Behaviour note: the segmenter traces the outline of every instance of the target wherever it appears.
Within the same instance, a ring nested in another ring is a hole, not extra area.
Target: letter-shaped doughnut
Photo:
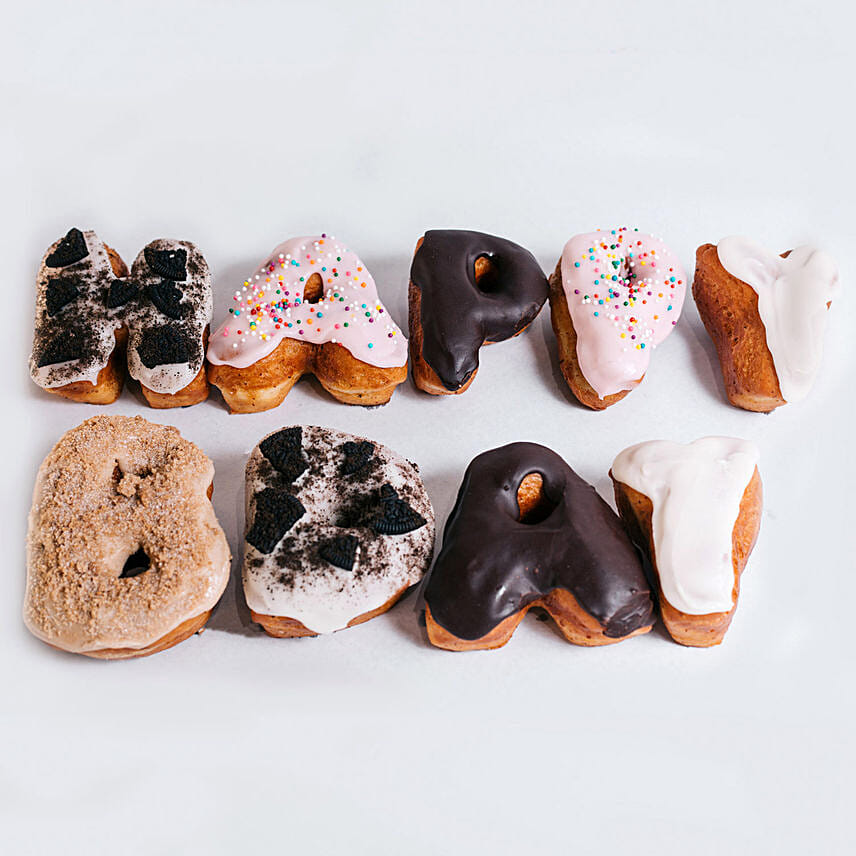
[[[210,340],[208,352],[210,382],[219,388],[232,412],[257,412],[278,406],[303,374],[314,373],[321,385],[343,404],[384,405],[407,376],[407,341],[379,298],[375,282],[359,257],[330,235],[294,238],[281,243],[231,298],[227,317]]]
[[[119,359],[127,334],[121,315],[119,299],[126,289],[122,277],[127,277],[128,269],[117,253],[101,241],[95,232],[72,228],[63,238],[53,243],[45,254],[38,271],[34,337],[29,366],[33,381],[48,392],[76,401],[97,404],[113,403],[121,394],[125,373]]]
[[[433,508],[415,466],[387,447],[353,435],[315,426],[290,426],[265,437],[252,452],[246,467],[247,513],[243,577],[244,592],[253,618],[273,637],[292,637],[331,633],[366,621],[388,610],[410,587],[421,580],[431,561],[434,536]]]
[[[200,251],[191,242],[166,239],[158,239],[148,244],[133,262],[131,274],[137,297],[127,310],[129,374],[140,382],[143,394],[151,407],[164,408],[194,404],[207,399],[209,389],[204,365],[205,349],[213,307],[210,270]]]
[[[533,443],[516,443],[478,455],[468,467],[445,530],[443,546],[426,586],[426,622],[430,641],[436,646],[453,650],[494,649],[506,643],[529,608],[537,605],[547,610],[569,642],[589,646],[608,644],[649,631],[653,623],[653,603],[639,557],[618,518],[591,485],[582,480],[555,452]]]
[[[138,380],[148,404],[158,409],[199,403],[209,395],[204,369],[204,347],[212,311],[210,272],[203,256],[191,242],[160,239],[148,244],[134,262],[131,274],[118,254],[102,242],[94,232],[73,228],[46,252],[38,273],[35,330],[29,370],[34,381],[47,391],[77,401],[96,404],[110,404],[119,397],[125,378],[124,354],[126,342],[129,375]]]
[[[769,412],[787,402],[798,402],[808,394],[820,365],[827,311],[838,289],[837,265],[827,253],[804,245],[779,256],[745,238],[733,236],[722,239],[718,245],[706,244],[698,247],[693,293],[702,320],[715,345],[720,362],[728,399],[734,405],[750,411]]]
[[[668,336],[678,321],[686,292],[686,275],[677,257],[661,239],[624,227],[577,235],[568,241],[550,281],[550,296],[552,323],[557,338],[560,368],[570,389],[581,403],[594,410],[602,410],[619,401],[641,382],[648,368],[652,351]]]
[[[503,341],[517,335],[534,320],[547,297],[547,280],[538,262],[530,252],[508,240],[474,231],[454,230],[430,230],[418,241],[411,268],[409,294],[409,332],[414,381],[419,388],[432,394],[457,394],[465,391],[477,374],[480,347],[484,344]]]
[[[114,659],[144,656],[170,647],[202,629],[227,584],[230,568],[229,548],[210,501],[214,471],[210,460],[173,427],[152,424],[139,417],[101,415],[65,433],[39,468],[29,521],[24,619],[32,633],[55,648],[99,658]]]
[[[705,437],[687,445],[663,441],[649,441],[627,448],[616,457],[611,470],[617,507],[631,538],[648,556],[657,580],[662,618],[672,638],[687,646],[704,647],[720,644],[729,626],[737,605],[740,578],[759,532],[762,504],[762,485],[757,467],[758,451],[752,442],[728,437]]]

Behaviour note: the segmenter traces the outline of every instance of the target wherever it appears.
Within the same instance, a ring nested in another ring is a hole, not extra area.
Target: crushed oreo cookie
[[[48,278],[45,294],[45,303],[48,314],[52,317],[56,315],[67,305],[79,297],[80,293],[77,283],[73,279],[60,277]]]
[[[384,535],[397,535],[406,533],[424,526],[427,521],[407,503],[399,498],[397,491],[390,484],[385,484],[381,487],[380,496],[381,507],[371,524],[375,532]]]
[[[123,306],[135,296],[138,290],[138,284],[132,280],[126,279],[116,279],[111,282],[106,299],[106,304],[109,309],[114,309]]]
[[[73,326],[63,330],[46,344],[39,355],[37,366],[42,367],[77,360],[86,354],[89,345],[86,334],[84,329],[78,326]]]
[[[186,363],[190,360],[191,350],[185,335],[180,329],[167,325],[147,329],[143,334],[138,350],[139,357],[143,365],[150,369],[163,365]]]
[[[83,233],[78,228],[72,228],[60,242],[55,249],[45,260],[46,265],[56,268],[66,267],[79,261],[86,257],[89,253]]]
[[[187,273],[186,267],[187,261],[187,251],[183,248],[160,250],[147,246],[144,250],[144,257],[151,271],[157,275],[168,279],[181,281],[186,279]]]
[[[286,491],[273,488],[266,488],[255,495],[256,506],[254,523],[246,535],[246,540],[260,552],[264,554],[270,554],[285,534],[305,513],[305,509],[299,499]]]
[[[302,453],[302,428],[298,426],[285,429],[273,434],[262,441],[259,446],[261,452],[279,472],[287,483],[291,483],[299,477],[309,466]]]
[[[368,441],[355,442],[348,441],[343,444],[342,449],[344,456],[344,460],[341,467],[341,471],[343,475],[353,475],[364,469],[370,461],[374,454],[374,444]]]
[[[182,292],[172,281],[164,280],[159,283],[152,283],[146,286],[146,294],[159,311],[175,321],[184,316],[189,307],[181,305]]]
[[[355,535],[344,535],[326,541],[321,544],[318,551],[320,557],[332,565],[352,572],[359,542]]]

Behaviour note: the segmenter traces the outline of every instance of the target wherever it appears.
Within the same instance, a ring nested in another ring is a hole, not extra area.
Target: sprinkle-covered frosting
[[[407,359],[407,340],[380,301],[374,280],[357,255],[326,234],[315,237],[295,237],[277,246],[257,270],[231,297],[228,317],[212,337],[208,349],[208,360],[214,364],[246,368],[274,351],[284,337],[315,344],[340,343],[356,358],[368,364],[383,368],[404,366]],[[304,301],[304,288],[315,273],[322,279],[323,294],[317,302]]]
[[[774,363],[782,397],[788,402],[795,402],[804,398],[810,390],[820,365],[828,304],[838,289],[838,269],[834,261],[827,253],[808,246],[797,247],[784,258],[743,237],[731,236],[721,240],[717,247],[718,258],[726,271],[750,286],[758,294],[758,312],[765,329],[766,342]]]
[[[249,608],[258,614],[294,618],[314,633],[328,633],[347,627],[350,621],[380,607],[403,589],[419,581],[428,568],[433,550],[434,518],[431,502],[415,467],[388,447],[345,433],[314,426],[294,426],[267,436],[251,453],[246,470],[247,528],[242,582]]]
[[[565,244],[561,262],[562,282],[577,338],[577,356],[582,374],[601,399],[609,395],[634,388],[648,369],[651,351],[666,338],[676,324],[681,312],[686,290],[686,275],[676,256],[659,238],[624,227],[576,235]]]
[[[726,437],[706,437],[685,445],[667,441],[648,441],[629,447],[617,456],[612,467],[612,477],[649,498],[653,506],[652,519],[654,554],[661,590],[668,603],[683,613],[699,615],[730,611],[733,606],[734,568],[732,556],[732,535],[743,495],[753,475],[759,459],[758,449],[752,442]]]

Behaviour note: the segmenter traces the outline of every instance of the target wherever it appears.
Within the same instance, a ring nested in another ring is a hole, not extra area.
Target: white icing
[[[759,453],[754,444],[745,440],[725,437],[705,437],[687,445],[664,441],[648,441],[629,447],[617,456],[612,466],[614,478],[648,497],[653,504],[652,525],[656,567],[663,596],[675,608],[684,613],[698,615],[731,611],[734,574],[732,554],[732,536],[742,497],[758,463]]]
[[[352,619],[384,605],[399,589],[416,584],[428,569],[433,549],[435,519],[429,497],[414,466],[388,447],[373,443],[376,466],[367,471],[368,475],[341,476],[342,446],[346,441],[360,442],[363,438],[314,426],[303,426],[303,450],[315,450],[310,460],[318,462],[298,478],[290,489],[307,509],[270,554],[263,554],[245,540],[243,583],[247,603],[255,613],[294,618],[315,633],[329,633],[345,628]],[[336,526],[349,507],[369,496],[378,494],[382,484],[390,484],[428,522],[424,526],[402,535],[379,535],[367,526]],[[351,572],[315,558],[320,543],[328,539],[348,534],[357,536],[360,545]],[[246,519],[248,532],[255,516],[255,494],[267,486],[276,486],[276,478],[265,478],[266,460],[257,445],[248,459],[246,475]]]
[[[729,236],[720,241],[717,247],[719,260],[727,272],[746,283],[757,293],[759,314],[765,329],[767,346],[772,356],[782,396],[788,402],[795,402],[804,398],[811,388],[821,360],[828,303],[837,292],[838,272],[836,264],[828,254],[808,246],[797,247],[785,259],[742,236]]]

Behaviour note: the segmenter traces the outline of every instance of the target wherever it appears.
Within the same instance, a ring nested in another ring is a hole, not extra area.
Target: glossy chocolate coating
[[[607,637],[619,638],[653,623],[653,602],[639,556],[616,515],[590,484],[581,479],[557,454],[539,444],[515,443],[478,455],[467,468],[454,508],[445,527],[443,546],[427,584],[425,596],[435,622],[460,639],[475,640],[485,636],[502,621],[557,588],[569,591],[583,608],[600,623]],[[543,521],[531,524],[520,521],[516,490],[529,473],[541,474],[544,493],[554,508]]]
[[[478,352],[484,341],[499,342],[514,336],[536,317],[548,294],[547,280],[538,262],[530,252],[509,240],[473,231],[457,230],[431,230],[426,232],[412,262],[410,280],[421,291],[422,356],[448,390],[458,390],[478,367]],[[494,271],[480,283],[476,284],[475,263],[481,257],[489,259]]]

